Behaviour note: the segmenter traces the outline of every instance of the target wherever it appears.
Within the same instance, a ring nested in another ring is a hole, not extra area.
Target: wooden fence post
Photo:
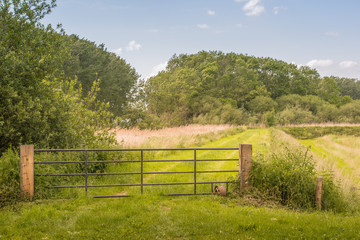
[[[317,177],[316,180],[317,183],[316,188],[316,206],[318,210],[321,210],[321,205],[322,189],[322,182],[323,178],[321,177]]]
[[[239,170],[240,188],[241,190],[247,188],[251,186],[250,179],[250,173],[252,165],[252,145],[250,144],[240,144],[239,147]]]
[[[34,195],[34,145],[21,145],[20,148],[20,187],[22,194],[22,196],[28,198],[32,198]]]

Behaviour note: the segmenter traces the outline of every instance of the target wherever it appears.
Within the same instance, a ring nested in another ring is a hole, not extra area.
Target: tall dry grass
[[[111,131],[115,132],[117,142],[121,145],[125,147],[155,146],[161,148],[166,147],[177,146],[182,144],[182,142],[186,141],[186,145],[192,145],[192,140],[195,144],[197,140],[196,136],[207,134],[217,134],[226,130],[234,129],[236,126],[228,125],[189,125],[183,126],[170,128],[166,128],[157,130],[141,130],[137,128],[129,129],[122,129],[118,128]]]

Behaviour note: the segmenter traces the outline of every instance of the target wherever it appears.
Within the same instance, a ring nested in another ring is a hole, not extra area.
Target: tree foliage
[[[77,77],[85,93],[91,90],[92,85],[94,81],[100,79],[100,91],[98,92],[97,99],[103,102],[109,103],[109,109],[115,116],[121,116],[124,112],[130,99],[129,93],[135,86],[139,77],[135,70],[121,58],[112,53],[108,52],[103,44],[97,45],[93,42],[84,39],[80,39],[76,34],[66,37],[71,54],[70,58],[67,58],[64,64],[65,76],[72,78]]]
[[[339,88],[339,90],[343,96],[349,96],[353,99],[360,99],[360,81],[355,79],[348,78],[332,77],[336,82]]]
[[[83,144],[92,144],[101,138],[95,136],[95,132],[101,126],[106,125],[110,118],[110,114],[106,109],[106,105],[96,101],[94,97],[98,91],[99,82],[95,82],[95,84],[86,98],[81,98],[81,89],[76,89],[76,80],[69,80],[63,77],[61,69],[69,54],[68,50],[65,45],[65,37],[62,31],[58,32],[49,25],[45,26],[39,22],[55,5],[55,1],[35,0],[22,1],[14,0],[1,0],[0,5],[0,135],[1,140],[0,147],[0,154],[10,147],[16,147],[21,144],[34,144],[38,147],[74,147]]]
[[[225,54],[217,51],[202,51],[196,54],[188,54],[174,55],[169,61],[166,70],[151,78],[145,83],[146,101],[149,113],[158,117],[167,126],[185,124],[193,122],[234,123],[267,123],[272,125],[276,123],[296,123],[340,121],[339,108],[352,102],[352,98],[347,95],[346,88],[338,85],[339,79],[334,77],[321,77],[317,71],[308,67],[301,67],[271,58],[259,58],[240,54],[230,53]],[[236,117],[226,118],[222,118],[221,113],[225,106],[230,106],[232,112],[238,116],[236,121],[227,119],[232,119]],[[349,80],[343,80],[352,86],[358,84]],[[351,115],[351,121],[355,121],[355,116]],[[356,96],[356,91],[352,91],[352,96]]]

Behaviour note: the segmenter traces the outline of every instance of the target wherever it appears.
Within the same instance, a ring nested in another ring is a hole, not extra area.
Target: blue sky
[[[58,0],[56,9],[42,21],[55,25],[61,22],[67,34],[75,34],[99,44],[104,43],[108,50],[114,52],[131,64],[144,79],[165,67],[167,61],[173,54],[194,53],[203,50],[219,50],[225,52],[234,52],[259,57],[270,57],[300,65],[307,65],[317,69],[322,76],[333,75],[360,79],[360,0],[354,0],[173,0]]]

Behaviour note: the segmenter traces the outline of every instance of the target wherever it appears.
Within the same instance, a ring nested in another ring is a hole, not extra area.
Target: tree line
[[[185,54],[175,55],[169,60],[166,70],[151,78],[144,83],[145,100],[147,107],[147,116],[143,119],[144,127],[151,122],[157,121],[159,127],[196,123],[204,124],[209,123],[254,124],[264,123],[268,125],[328,122],[360,122],[360,82],[355,79],[333,77],[321,77],[317,71],[306,66],[299,66],[270,58],[263,58],[233,53],[224,53],[217,51],[202,51],[195,54]]]
[[[316,70],[305,66],[301,67],[271,58],[261,58],[235,53],[224,53],[216,51],[201,51],[196,54],[186,54],[174,55],[168,62],[167,69],[146,80],[142,79],[133,67],[120,57],[108,51],[103,44],[99,45],[76,35],[66,35],[62,28],[42,24],[41,20],[56,6],[55,0],[50,1],[44,0],[0,0],[0,139],[0,153],[23,144],[35,144],[39,147],[61,148],[108,144],[114,143],[114,139],[105,134],[99,134],[99,129],[107,129],[119,123],[121,127],[157,128],[195,123],[204,124],[212,123],[247,124],[265,123],[269,125],[280,124],[324,122],[360,122],[360,82],[355,79],[334,77],[321,77]]]

